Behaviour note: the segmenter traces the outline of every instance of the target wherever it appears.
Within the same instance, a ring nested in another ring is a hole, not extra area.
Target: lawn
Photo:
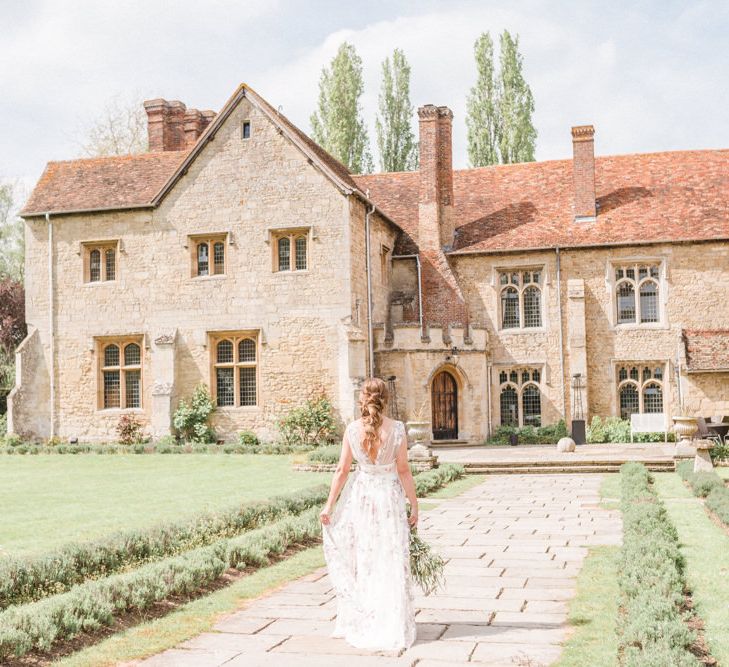
[[[686,577],[697,613],[705,621],[705,636],[712,654],[720,665],[729,665],[729,607],[727,603],[729,596],[729,536],[708,517],[700,500],[694,497],[676,474],[655,474],[657,492],[666,505],[670,518],[678,532],[682,552],[686,559]]]
[[[0,526],[0,554],[24,554],[39,553],[68,542],[96,538],[120,529],[152,525],[161,520],[180,520],[204,510],[213,510],[240,502],[269,497],[328,482],[331,476],[326,473],[297,473],[292,470],[290,456],[235,455],[150,455],[48,455],[3,457],[0,463],[0,503],[4,518]]]
[[[725,479],[729,479],[729,467],[723,466],[719,467],[715,467],[715,470],[718,475]]]

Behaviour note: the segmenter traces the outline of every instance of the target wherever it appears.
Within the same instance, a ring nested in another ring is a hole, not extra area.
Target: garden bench
[[[664,432],[664,442],[667,443],[668,425],[667,415],[664,413],[643,413],[641,414],[635,413],[631,415],[631,444],[633,440],[634,433],[649,433]]]

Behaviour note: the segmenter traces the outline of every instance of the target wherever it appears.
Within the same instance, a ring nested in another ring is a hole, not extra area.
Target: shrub
[[[621,665],[636,667],[671,665],[697,667],[699,663],[688,650],[696,637],[686,624],[687,615],[682,612],[684,585],[684,560],[679,548],[677,532],[651,486],[652,479],[644,465],[629,462],[621,467],[621,507],[623,514],[624,539],[620,554],[619,581],[622,612],[619,621],[619,653],[622,657]]]
[[[713,462],[724,462],[729,461],[729,442],[723,444],[716,444],[711,448],[710,452],[710,456]]]
[[[140,444],[143,440],[142,429],[142,425],[134,414],[122,414],[119,419],[116,429],[121,444],[126,445]]]
[[[706,506],[725,526],[729,526],[729,489],[723,486],[715,486],[709,493],[706,498]]]
[[[326,397],[322,396],[318,398],[307,400],[304,405],[293,409],[278,421],[278,427],[284,443],[293,447],[309,448],[331,442],[335,434],[335,421],[333,408],[330,401]]]
[[[723,480],[714,472],[701,472],[695,473],[693,470],[693,461],[684,461],[677,464],[676,471],[683,480],[689,484],[695,496],[704,498],[708,496],[713,489],[718,487],[725,488]]]
[[[173,418],[173,423],[175,428],[185,441],[196,443],[215,443],[215,433],[209,425],[209,419],[215,408],[209,391],[206,385],[200,384],[195,388],[189,406],[185,400],[181,400]]]
[[[522,427],[506,426],[500,426],[496,428],[492,437],[488,440],[488,444],[506,445],[509,444],[509,436],[516,434],[520,443],[527,444],[555,444],[560,438],[568,435],[566,425],[563,419],[553,424],[539,427],[527,426]]]
[[[0,414],[0,443],[2,443],[4,438],[7,433],[7,413],[2,413],[4,414]]]
[[[106,538],[86,543],[72,543],[42,556],[24,559],[9,557],[0,560],[0,609],[13,605],[21,604],[62,592],[91,578],[102,577],[134,565],[175,555],[260,526],[286,515],[295,515],[324,503],[329,494],[326,485],[254,503],[232,507],[218,512],[203,513],[185,522],[161,524],[152,528],[121,532]]]
[[[630,442],[631,438],[630,421],[613,416],[604,419],[598,416],[594,416],[587,429],[586,438],[588,443],[592,444],[609,443],[625,443]],[[633,439],[636,442],[664,442],[667,434],[661,433],[635,433]],[[667,440],[670,442],[675,440],[674,433],[668,433]]]
[[[414,478],[416,493],[418,497],[424,496],[436,490],[457,479],[461,478],[465,474],[465,470],[463,466],[451,463],[447,463],[438,468],[417,474]]]
[[[327,446],[318,448],[314,450],[307,455],[307,461],[328,464],[336,464],[339,460],[341,452],[341,445],[329,445]]]
[[[318,505],[296,517],[286,517],[274,524],[233,539],[219,541],[213,544],[161,562],[149,564],[134,571],[83,584],[64,594],[30,604],[11,608],[0,614],[0,662],[24,655],[33,650],[48,651],[56,642],[73,638],[85,632],[91,632],[113,624],[115,616],[127,612],[140,612],[165,599],[174,596],[191,596],[215,581],[229,568],[259,567],[268,564],[270,557],[283,554],[291,546],[308,544],[320,536],[319,509]]]
[[[244,430],[239,433],[239,443],[245,448],[257,447],[260,443],[258,436],[253,431],[249,430]]]
[[[4,443],[6,447],[13,447],[18,448],[24,445],[23,439],[19,435],[15,434],[7,434],[4,438]]]

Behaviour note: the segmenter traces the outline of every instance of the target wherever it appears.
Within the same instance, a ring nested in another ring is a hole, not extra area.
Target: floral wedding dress
[[[337,595],[337,618],[333,637],[343,637],[350,644],[358,648],[373,650],[396,650],[412,646],[416,634],[409,550],[409,527],[406,514],[405,495],[396,470],[397,451],[406,436],[403,422],[392,421],[380,431],[381,444],[374,464],[367,456],[362,445],[364,430],[359,419],[346,428],[343,446],[350,446],[357,466],[349,478],[331,515],[330,525],[323,525],[324,551],[330,577]]]

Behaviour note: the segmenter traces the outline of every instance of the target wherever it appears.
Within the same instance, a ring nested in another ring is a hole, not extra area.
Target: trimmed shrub
[[[684,461],[677,464],[676,471],[683,480],[688,483],[695,496],[706,498],[714,488],[725,488],[724,481],[714,472],[703,472],[695,473],[693,470],[694,461]]]
[[[651,486],[652,479],[644,465],[628,462],[621,467],[621,507],[623,515],[624,539],[620,554],[619,582],[622,612],[619,621],[619,651],[622,666],[645,667],[663,665],[677,665],[683,667],[698,667],[699,663],[689,650],[696,637],[686,624],[689,616],[681,611],[685,587],[684,571],[685,563],[679,548],[677,532]]]
[[[328,464],[336,464],[339,460],[341,452],[341,445],[336,444],[318,448],[308,453],[307,457],[307,461]]]
[[[721,487],[716,486],[711,490],[707,496],[705,505],[709,510],[715,514],[722,523],[729,527],[729,489],[722,485]]]
[[[464,476],[465,470],[463,466],[451,463],[447,463],[435,469],[417,474],[414,478],[416,494],[419,497],[426,495],[446,485],[451,482]]]
[[[304,405],[293,409],[278,421],[278,426],[283,442],[292,447],[309,448],[332,442],[335,432],[335,420],[333,408],[328,398],[322,396],[318,398],[307,400]]]
[[[102,577],[131,566],[175,555],[260,526],[286,515],[295,515],[324,503],[329,494],[326,485],[311,489],[214,512],[203,513],[186,522],[160,524],[150,529],[120,532],[107,538],[86,543],[71,543],[43,556],[22,559],[13,557],[0,559],[0,610],[12,605],[25,603],[62,592],[88,579]]]
[[[4,414],[0,414],[0,444],[2,444],[7,433],[7,413],[2,413]]]
[[[271,557],[283,554],[288,547],[309,544],[320,536],[319,509],[318,505],[299,516],[285,518],[272,525],[230,540],[223,540],[174,558],[144,566],[134,571],[83,584],[66,593],[34,603],[9,609],[0,614],[0,662],[15,657],[20,657],[33,650],[47,651],[58,641],[71,639],[85,632],[90,632],[113,624],[115,617],[123,613],[144,611],[156,603],[172,596],[190,596],[214,582],[229,568],[261,567],[267,564]]]
[[[508,445],[510,436],[515,434],[519,437],[519,442],[525,444],[555,444],[559,439],[568,435],[567,428],[563,419],[553,424],[536,428],[532,426],[525,426],[520,428],[511,426],[500,426],[495,430],[493,435],[487,442],[487,444],[498,445]]]

